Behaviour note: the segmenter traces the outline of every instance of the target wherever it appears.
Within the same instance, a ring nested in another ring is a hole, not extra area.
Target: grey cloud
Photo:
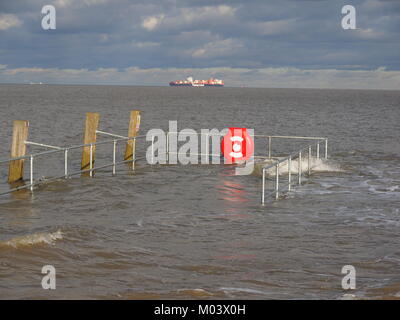
[[[340,25],[342,16],[341,7],[348,1],[308,0],[247,0],[214,1],[210,0],[150,0],[146,1],[110,0],[34,0],[30,1],[1,1],[0,14],[13,14],[22,22],[19,26],[0,30],[0,64],[7,65],[9,69],[34,68],[49,70],[86,70],[85,76],[97,76],[98,69],[117,70],[120,80],[128,68],[136,67],[140,70],[182,70],[186,68],[210,70],[228,68],[234,70],[245,69],[247,74],[252,73],[257,74],[258,69],[294,68],[298,70],[375,70],[383,65],[389,70],[399,70],[400,34],[400,1],[351,0],[357,11],[358,30],[343,30]],[[40,26],[42,5],[53,3],[57,9],[57,30],[43,31]],[[294,79],[294,74],[284,73],[290,83]],[[53,71],[51,81],[58,81]],[[10,81],[23,79],[9,76]],[[3,71],[1,81],[5,81],[6,76]],[[329,74],[319,72],[319,76]]]

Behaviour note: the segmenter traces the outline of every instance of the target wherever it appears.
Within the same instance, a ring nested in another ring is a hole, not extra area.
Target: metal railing
[[[326,160],[328,156],[328,140],[327,138],[319,137],[313,137],[293,136],[279,136],[259,135],[253,135],[253,137],[260,137],[267,138],[268,140],[268,146],[267,150],[268,158],[272,158],[272,139],[285,139],[306,140],[317,140],[317,156],[319,159],[320,155],[320,143],[324,143],[324,148],[325,154],[324,156]]]
[[[134,170],[136,161],[146,157],[137,158],[134,151],[132,159],[120,161],[116,161],[116,151],[118,142],[125,141],[134,141],[135,144],[137,138],[144,138],[147,136],[125,137],[101,131],[97,131],[97,133],[115,137],[115,139],[96,142],[93,143],[76,145],[68,147],[58,147],[29,141],[25,141],[25,145],[33,145],[53,149],[51,150],[22,156],[0,161],[0,165],[18,160],[29,160],[30,173],[29,178],[29,183],[15,187],[4,192],[0,193],[0,195],[8,194],[18,190],[27,189],[33,190],[35,185],[37,185],[64,178],[66,179],[73,176],[88,172],[91,177],[93,176],[93,171],[109,167],[112,167],[112,174],[116,175],[116,166],[125,163],[132,163],[132,170]],[[47,155],[55,154],[58,153],[64,153],[64,171],[63,175],[45,179],[35,180],[34,177],[34,161],[39,157]],[[85,147],[90,147],[90,154],[89,169],[83,169],[71,172],[69,170],[69,156],[68,158],[69,151],[76,149],[84,148]],[[112,162],[107,164],[95,167],[93,165],[93,156],[94,146],[103,145],[106,144],[112,144],[113,146]]]
[[[296,152],[292,153],[285,157],[277,160],[273,163],[262,167],[262,186],[261,203],[265,204],[266,197],[271,196],[275,196],[276,201],[278,199],[283,188],[287,187],[287,192],[291,192],[292,182],[292,170],[293,166],[292,161],[297,158],[298,165],[297,168],[297,177],[298,185],[302,185],[302,173],[303,169],[302,166],[303,154],[307,152],[307,175],[310,176],[312,171],[312,152],[313,144],[310,144]],[[296,139],[315,140],[319,141],[314,145],[316,150],[316,159],[320,160],[320,143],[325,143],[325,154],[324,158],[327,159],[328,155],[328,138],[308,137],[280,136],[266,136],[269,137],[268,158],[271,159],[271,138]],[[275,168],[275,183],[274,190],[265,195],[266,188],[266,175],[267,171],[274,168]],[[287,183],[282,186],[280,182],[280,172],[279,167],[287,161],[288,175]]]
[[[320,158],[320,144],[323,143],[324,145],[324,158],[327,159],[328,157],[328,139],[323,137],[317,137],[295,136],[290,136],[268,135],[250,135],[251,137],[256,138],[264,138],[268,139],[267,156],[270,160],[272,157],[272,139],[283,139],[306,140],[316,140],[318,141],[316,145],[317,147],[316,154],[317,152],[317,158]],[[197,154],[200,155],[209,155],[208,150],[209,152],[209,137],[218,136],[222,138],[224,135],[224,133],[217,134],[213,133],[203,133],[185,133],[185,135],[193,134],[194,135],[206,135],[206,139],[207,145],[206,149],[207,153],[205,154]],[[167,132],[166,137],[166,153],[168,154],[170,153],[169,148],[169,138],[170,134],[179,134],[179,132]],[[213,155],[216,156],[218,155]]]
[[[4,192],[0,193],[0,195],[8,194],[18,190],[27,189],[33,190],[36,185],[61,179],[66,179],[70,177],[84,173],[88,173],[91,178],[94,171],[110,167],[112,167],[112,174],[115,175],[117,166],[124,163],[132,163],[131,169],[135,170],[135,161],[147,158],[145,157],[136,157],[136,147],[133,150],[132,159],[127,160],[117,161],[116,152],[117,144],[122,141],[133,141],[135,147],[138,138],[147,138],[143,135],[134,137],[127,137],[97,130],[96,133],[112,137],[112,140],[106,140],[87,144],[83,144],[66,147],[60,147],[28,141],[24,141],[26,145],[30,145],[48,148],[52,150],[22,156],[0,161],[0,165],[18,160],[29,160],[30,173],[29,178],[29,183],[15,187]],[[271,164],[262,167],[262,190],[261,203],[264,204],[267,196],[274,196],[277,200],[285,187],[290,191],[292,186],[292,170],[293,166],[292,161],[297,158],[298,162],[298,169],[297,176],[298,185],[301,185],[302,179],[302,160],[303,154],[308,152],[308,166],[307,171],[309,177],[312,169],[311,164],[312,148],[315,147],[316,153],[316,158],[320,160],[320,144],[324,143],[324,158],[327,159],[328,155],[328,139],[319,137],[280,136],[262,135],[250,135],[255,138],[264,138],[268,140],[267,156],[259,156],[258,158],[274,159],[272,156],[272,139],[296,139],[317,141],[317,144],[310,144],[304,148],[283,158],[279,158]],[[55,177],[37,180],[34,179],[34,164],[36,159],[40,157],[59,153],[64,153],[64,173]],[[82,169],[70,172],[69,160],[69,151],[79,148],[90,147],[89,169]],[[94,146],[112,144],[112,162],[100,166],[94,167]],[[266,195],[266,172],[275,167],[275,189]],[[288,171],[288,179],[287,184],[281,186],[279,166],[287,161]],[[209,137],[216,136],[223,137],[223,134],[215,134],[207,133],[207,143],[206,154],[198,153],[197,156],[221,156],[218,154],[213,154],[209,149]],[[167,132],[166,139],[166,158],[168,162],[169,155],[174,153],[169,148],[169,138],[170,134],[177,134],[177,132]],[[152,157],[149,164],[154,164],[154,136],[151,136],[151,143]]]

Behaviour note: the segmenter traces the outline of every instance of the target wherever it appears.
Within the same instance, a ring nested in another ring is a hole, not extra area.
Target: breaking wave
[[[328,160],[312,157],[310,163],[311,161],[311,167],[313,172],[345,172],[339,165],[334,163],[330,160]],[[271,160],[267,159],[267,160],[260,161],[255,163],[253,174],[256,175],[262,175],[262,168],[266,166],[274,163],[277,159]],[[279,174],[288,174],[289,170],[288,165],[288,161],[285,161],[279,164]],[[297,174],[299,169],[299,163],[298,159],[293,159],[291,162],[291,174]],[[301,164],[301,172],[304,173],[308,171],[308,161],[307,157],[302,159]],[[275,176],[276,172],[275,166],[267,170],[266,174],[271,176]]]
[[[10,247],[17,248],[22,247],[33,246],[39,244],[48,244],[53,245],[57,239],[58,240],[63,239],[63,235],[61,231],[57,230],[56,232],[50,233],[37,233],[13,238],[9,240],[0,242],[0,246],[5,247]]]

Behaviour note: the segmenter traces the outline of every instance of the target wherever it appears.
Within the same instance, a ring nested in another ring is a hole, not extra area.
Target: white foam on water
[[[331,160],[319,159],[315,157],[311,157],[311,160],[310,160],[312,172],[345,172],[338,164],[336,164]],[[253,174],[258,175],[262,175],[262,167],[273,164],[277,160],[273,160],[265,159],[267,160],[256,162],[255,164]],[[294,158],[291,162],[291,174],[297,174],[299,170],[299,160]],[[285,161],[279,164],[279,174],[288,174],[289,170],[288,165],[288,161]],[[301,172],[305,174],[308,170],[308,157],[303,157],[301,163]],[[267,170],[265,174],[272,176],[276,176],[276,168],[274,167]]]
[[[227,287],[223,287],[219,289],[226,293],[232,292],[241,292],[255,294],[266,294],[265,292],[258,290],[247,288],[243,288]]]
[[[50,245],[54,244],[56,240],[58,240],[63,239],[63,235],[61,231],[57,230],[56,232],[50,233],[37,233],[13,238],[7,241],[0,242],[1,247],[2,246],[6,246],[16,248],[20,247],[33,246],[39,244],[50,244]]]
[[[193,289],[178,289],[177,292],[181,294],[190,295],[190,296],[199,297],[214,296],[214,294],[210,292],[203,289],[197,288]]]
[[[383,178],[378,178],[380,179],[362,181],[359,185],[360,188],[366,188],[369,193],[378,194],[378,195],[397,196],[399,195],[400,187],[395,180]]]

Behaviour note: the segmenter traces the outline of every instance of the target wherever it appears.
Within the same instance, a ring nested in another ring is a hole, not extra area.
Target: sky
[[[400,86],[400,0],[168,0],[0,0],[0,83],[23,83],[38,82],[58,84],[168,85],[169,81],[181,79],[192,76],[196,79],[220,78],[225,81],[226,86],[241,87],[339,88],[348,89],[383,89],[398,90]],[[53,5],[56,10],[56,30],[46,30],[42,29],[42,8],[46,5]],[[356,30],[346,30],[342,29],[342,8],[346,4],[356,8]]]

